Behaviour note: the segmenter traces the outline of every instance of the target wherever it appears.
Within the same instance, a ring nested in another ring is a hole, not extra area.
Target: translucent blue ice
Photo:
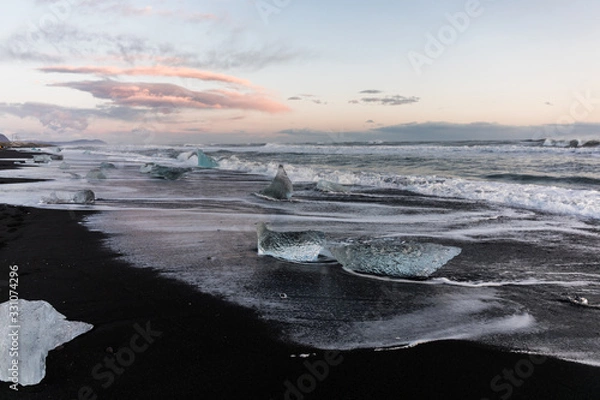
[[[95,203],[95,194],[92,190],[86,189],[72,193],[68,192],[62,193],[52,192],[49,197],[42,198],[41,202],[48,204],[80,204],[87,205]]]
[[[330,246],[329,249],[335,258],[347,269],[361,273],[401,278],[423,279],[428,277],[461,252],[460,248],[431,243],[411,243],[388,240],[372,240],[353,243],[344,243]]]
[[[263,255],[268,255],[285,260],[295,262],[313,262],[317,260],[325,242],[325,236],[323,232],[317,231],[283,232],[277,232],[269,230],[263,222],[257,227],[258,245],[258,254]]]
[[[213,158],[205,154],[202,150],[198,149],[196,153],[198,160],[198,167],[203,168],[214,168],[218,167],[218,165],[217,161]]]
[[[46,371],[45,361],[49,351],[92,329],[92,325],[82,322],[68,321],[48,303],[42,300],[32,301],[20,299],[12,303],[6,301],[0,305],[0,358],[0,380],[6,382],[12,382],[10,369],[13,365],[13,360],[18,359],[18,383],[23,386],[34,385],[38,383],[44,378]],[[18,347],[18,358],[12,357],[8,350],[16,342]],[[14,320],[10,313],[15,310],[15,306],[18,311],[18,321]],[[13,328],[17,324],[19,328]]]

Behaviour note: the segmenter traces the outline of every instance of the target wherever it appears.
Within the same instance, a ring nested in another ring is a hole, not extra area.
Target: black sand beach
[[[22,299],[47,301],[70,320],[82,321],[95,325],[92,330],[48,354],[46,378],[38,385],[11,390],[8,383],[0,383],[0,399],[312,399],[597,399],[600,395],[600,369],[554,359],[531,358],[527,355],[509,353],[460,341],[435,342],[403,350],[377,352],[366,350],[332,353],[282,342],[276,330],[257,318],[253,312],[199,292],[181,283],[161,277],[154,270],[131,267],[103,245],[103,233],[88,231],[80,222],[86,213],[0,206],[0,299],[6,300],[9,265],[19,265],[19,294]],[[15,157],[3,151],[1,157]]]

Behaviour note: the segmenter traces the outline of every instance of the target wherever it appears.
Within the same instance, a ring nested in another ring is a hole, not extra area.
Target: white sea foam
[[[458,198],[495,203],[512,207],[531,209],[552,213],[572,215],[600,219],[600,192],[596,190],[580,190],[554,186],[545,186],[530,184],[518,184],[459,178],[451,178],[436,176],[403,176],[382,173],[335,170],[329,168],[309,167],[294,165],[286,165],[286,170],[292,182],[317,182],[324,179],[339,184],[371,187],[409,190],[420,194],[451,198]],[[240,160],[236,155],[220,160],[220,168],[257,174],[272,175],[277,171],[278,162],[266,163]]]

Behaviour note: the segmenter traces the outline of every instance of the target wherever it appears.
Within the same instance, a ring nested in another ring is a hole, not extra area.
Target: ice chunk
[[[316,186],[316,189],[325,192],[344,193],[348,192],[348,189],[342,185],[330,181],[324,180],[319,180]]]
[[[68,169],[72,168],[71,167],[71,165],[64,161],[60,164],[59,168],[63,170]]]
[[[277,174],[269,186],[260,192],[263,195],[276,199],[291,199],[293,192],[293,186],[285,171],[283,166],[279,165]]]
[[[116,169],[116,167],[113,163],[107,162],[102,162],[100,166],[101,169]]]
[[[92,325],[82,322],[68,321],[48,303],[42,300],[34,301],[20,299],[13,302],[8,301],[0,304],[0,353],[0,381],[11,382],[17,381],[12,376],[10,369],[13,365],[14,360],[18,360],[18,383],[23,386],[38,384],[44,378],[46,371],[45,360],[49,351],[92,329]],[[8,350],[15,346],[18,346],[18,357],[13,357]],[[13,313],[18,309],[18,316],[15,321]]]
[[[87,179],[91,180],[95,180],[106,179],[106,176],[101,169],[97,168],[94,168],[87,173],[86,178]]]
[[[95,204],[95,195],[93,191],[87,189],[85,190],[81,190],[74,193],[61,193],[53,192],[47,197],[41,199],[42,202],[48,204]]]
[[[91,204],[95,203],[95,198],[96,200],[95,194],[92,190],[86,189],[85,190],[81,190],[75,193],[73,197],[73,203],[80,204]]]
[[[198,167],[203,168],[214,168],[218,167],[218,165],[217,161],[213,158],[205,154],[202,150],[198,149],[196,153],[198,160]]]
[[[63,156],[59,154],[37,154],[39,155],[34,155],[33,160],[34,163],[47,163],[51,161],[62,160],[63,160]]]
[[[158,178],[168,180],[176,180],[180,178],[184,174],[191,170],[188,168],[174,167],[170,167],[158,165],[153,165],[150,170],[151,177]]]
[[[429,243],[411,243],[380,239],[345,243],[339,243],[328,247],[335,258],[346,268],[356,272],[402,278],[424,279],[428,277],[461,252],[461,248]]]
[[[283,232],[277,232],[269,230],[263,222],[257,227],[258,245],[258,254],[263,255],[267,255],[293,262],[311,262],[317,260],[325,242],[325,236],[323,232],[317,231]]]
[[[38,155],[34,155],[33,160],[34,163],[48,163],[53,159],[49,156],[51,155],[44,154],[40,154]]]

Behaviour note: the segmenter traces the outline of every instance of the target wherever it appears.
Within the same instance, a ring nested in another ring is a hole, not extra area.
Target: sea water
[[[43,182],[0,185],[0,202],[46,208],[100,210],[85,220],[87,227],[110,234],[106,243],[135,266],[156,268],[167,276],[182,280],[205,292],[256,311],[260,318],[277,327],[283,339],[327,349],[394,348],[442,339],[463,339],[519,351],[548,355],[600,366],[599,310],[569,302],[575,295],[587,298],[590,305],[600,304],[600,177],[600,149],[595,142],[560,142],[544,140],[516,142],[272,144],[227,145],[66,147],[61,153],[69,168],[61,169],[62,160],[39,164],[28,163],[26,168],[0,171],[0,176],[47,179]],[[418,281],[351,272],[334,261],[300,264],[257,254],[256,228],[262,223],[279,232],[318,230],[332,241],[379,239],[429,243],[460,248],[462,252],[427,279]],[[257,195],[268,186],[282,163],[295,188],[291,200],[272,201]],[[75,192],[88,189],[96,193],[95,205],[47,204],[40,200],[54,192]],[[176,180],[156,179],[139,171],[147,162],[172,168],[190,168]],[[216,169],[200,169],[194,154],[198,147],[219,163]],[[111,162],[116,168],[102,169],[105,179],[86,179],[89,171],[101,168],[102,162]],[[322,180],[345,186],[343,192],[324,192],[316,186]]]

